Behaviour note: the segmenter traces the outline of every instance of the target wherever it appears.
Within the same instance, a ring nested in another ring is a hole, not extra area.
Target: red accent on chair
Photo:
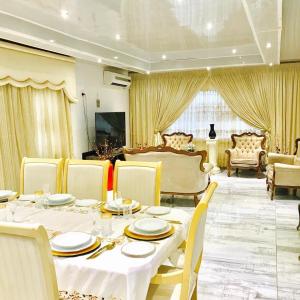
[[[108,191],[109,191],[113,189],[113,164],[110,164],[108,172],[108,185],[107,187]]]

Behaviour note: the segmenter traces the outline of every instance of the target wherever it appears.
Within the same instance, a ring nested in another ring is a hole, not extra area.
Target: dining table
[[[175,230],[173,234],[166,238],[155,241],[147,241],[155,246],[155,252],[145,257],[133,257],[122,254],[122,248],[125,244],[134,241],[124,235],[124,228],[140,218],[151,217],[147,212],[147,206],[142,206],[140,211],[126,217],[120,216],[113,216],[111,220],[112,229],[109,235],[104,236],[95,230],[99,221],[101,225],[101,212],[97,218],[97,210],[95,224],[95,209],[91,209],[87,207],[79,207],[74,204],[63,206],[56,206],[44,208],[38,207],[29,201],[14,200],[17,206],[14,217],[14,222],[22,223],[41,224],[46,228],[50,242],[54,233],[81,232],[98,235],[101,240],[101,247],[111,241],[117,241],[116,246],[112,249],[104,252],[94,259],[86,259],[90,254],[81,255],[74,257],[60,257],[53,255],[58,285],[59,290],[71,293],[78,293],[86,295],[93,295],[103,300],[112,299],[137,300],[146,299],[147,293],[151,279],[157,272],[160,265],[164,263],[168,258],[186,238],[189,225],[191,219],[191,215],[182,209],[172,207],[167,214],[159,216],[159,218],[171,221]],[[9,203],[5,209],[0,209],[0,217],[9,207]]]

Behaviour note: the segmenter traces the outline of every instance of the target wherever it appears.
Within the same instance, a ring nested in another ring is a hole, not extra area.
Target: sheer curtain
[[[0,118],[1,122],[0,131],[0,189],[6,189],[19,190],[19,173],[21,161],[24,156],[57,158],[60,157],[70,157],[72,154],[72,143],[71,128],[69,106],[69,101],[63,90],[54,91],[47,88],[41,90],[30,87],[15,87],[8,84],[0,87]]]
[[[206,147],[205,141],[208,137],[210,129],[210,124],[215,124],[215,129],[218,141],[218,147],[219,153],[218,162],[220,166],[226,166],[225,150],[231,146],[231,134],[236,133],[238,134],[247,131],[259,133],[261,131],[251,126],[242,120],[235,114],[232,111],[217,91],[201,91],[194,98],[191,103],[181,115],[166,131],[169,133],[179,131],[193,134],[193,143],[200,149],[205,149]]]

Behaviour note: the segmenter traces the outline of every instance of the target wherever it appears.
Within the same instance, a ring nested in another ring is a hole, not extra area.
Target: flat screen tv
[[[96,142],[97,146],[105,144],[105,142],[109,143],[113,147],[118,148],[126,145],[125,112],[105,112],[103,113],[95,113],[95,120],[96,138]]]

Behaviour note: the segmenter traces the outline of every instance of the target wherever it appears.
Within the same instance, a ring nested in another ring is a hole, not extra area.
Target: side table
[[[206,141],[206,143],[208,148],[209,164],[210,162],[213,166],[213,168],[211,171],[212,176],[214,174],[220,173],[220,169],[217,165],[218,152],[217,145],[217,139],[212,139],[208,138]]]

